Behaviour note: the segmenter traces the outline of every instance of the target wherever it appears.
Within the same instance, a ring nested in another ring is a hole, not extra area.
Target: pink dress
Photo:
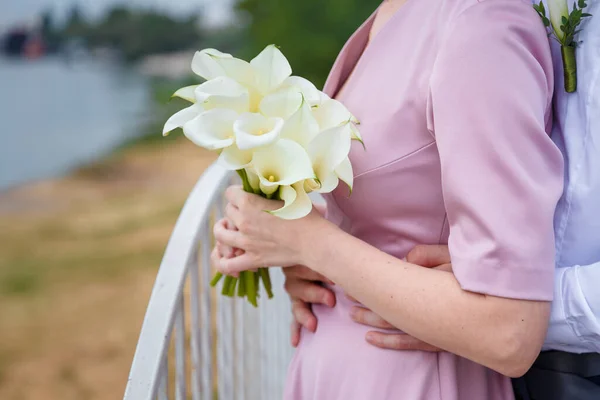
[[[324,90],[333,97],[354,69],[340,99],[358,117],[366,148],[355,142],[350,156],[356,177],[351,197],[342,186],[327,198],[328,218],[346,231],[388,253],[402,259],[415,244],[449,243],[455,276],[464,290],[517,299],[551,300],[553,291],[554,252],[553,213],[562,189],[562,156],[548,136],[551,126],[552,62],[546,33],[529,0],[408,0],[365,48],[373,16],[350,38],[336,61]],[[364,341],[368,328],[353,322],[348,315],[352,304],[336,286],[337,304],[334,308],[314,306],[318,321],[317,333],[305,331],[288,371],[285,400],[504,400],[514,398],[509,379],[478,364],[446,352],[394,351],[375,348]]]

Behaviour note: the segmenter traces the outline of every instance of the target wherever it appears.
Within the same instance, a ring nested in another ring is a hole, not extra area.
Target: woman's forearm
[[[399,260],[336,228],[327,224],[316,235],[313,230],[307,239],[304,264],[329,278],[360,302],[403,331],[428,343],[469,359],[509,376],[520,376],[527,370],[539,352],[545,336],[550,306],[547,302],[516,300],[478,294],[463,290],[452,273],[424,268]]]

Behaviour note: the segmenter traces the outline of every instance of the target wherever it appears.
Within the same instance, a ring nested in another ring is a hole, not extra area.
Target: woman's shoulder
[[[536,19],[540,22],[539,18],[533,8],[533,4],[532,0],[442,0],[441,4],[441,14],[445,16],[448,21],[453,21],[457,19],[472,19],[474,22],[478,20],[488,20],[495,19],[499,17],[497,13],[501,12],[527,18]]]
[[[507,34],[525,35],[531,37],[536,41],[547,43],[547,34],[541,19],[534,9],[532,0],[440,0],[440,20],[438,25],[443,36],[447,33],[452,32],[458,27],[463,32],[471,32],[475,35],[480,35],[484,31],[499,30]]]

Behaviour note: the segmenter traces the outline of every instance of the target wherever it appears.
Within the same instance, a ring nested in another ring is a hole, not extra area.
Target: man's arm
[[[600,352],[600,262],[584,266],[576,266],[557,269],[555,276],[555,292],[551,312],[551,316],[548,333],[544,345],[544,350],[560,350],[573,353]]]

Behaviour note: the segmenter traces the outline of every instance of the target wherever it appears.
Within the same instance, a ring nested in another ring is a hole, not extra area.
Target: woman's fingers
[[[222,258],[217,268],[220,272],[224,274],[231,275],[244,271],[250,271],[257,272],[261,266],[267,266],[271,263],[261,261],[255,256],[248,253],[244,253],[240,255],[229,259]]]
[[[225,226],[224,220],[221,220],[214,225],[213,232],[216,239],[224,245],[234,248],[243,248],[243,235],[238,231],[227,229]]]
[[[242,187],[239,185],[232,185],[227,188],[225,192],[225,197],[229,203],[231,203],[237,207],[239,207],[243,202],[248,193],[244,192]]]
[[[285,289],[292,299],[296,299],[306,303],[313,303],[322,304],[331,307],[335,307],[335,296],[332,291],[316,283],[310,281],[299,279],[286,279],[284,286]]]
[[[317,320],[313,313],[309,304],[304,302],[300,300],[292,300],[292,313],[295,321],[311,332],[315,332],[317,327]]]
[[[366,338],[367,342],[379,348],[395,350],[413,350],[433,352],[438,352],[443,350],[424,342],[409,335],[403,334],[395,334],[372,331],[367,333]]]
[[[218,268],[220,261],[220,260],[222,257],[219,251],[218,246],[215,246],[212,251],[210,257],[211,263],[213,267]]]
[[[236,206],[231,203],[228,203],[225,208],[225,216],[228,223],[228,229],[238,230],[239,226],[243,223],[243,219],[240,210]]]
[[[357,306],[353,306],[350,313],[352,319],[356,322],[365,325],[378,328],[385,329],[394,329],[395,327],[390,324],[375,313],[368,309]]]
[[[252,193],[248,193],[243,190],[241,186],[234,185],[227,188],[225,192],[225,196],[229,203],[242,211],[242,212],[249,209],[274,210],[281,207],[283,203],[282,201],[266,199],[258,195]]]

